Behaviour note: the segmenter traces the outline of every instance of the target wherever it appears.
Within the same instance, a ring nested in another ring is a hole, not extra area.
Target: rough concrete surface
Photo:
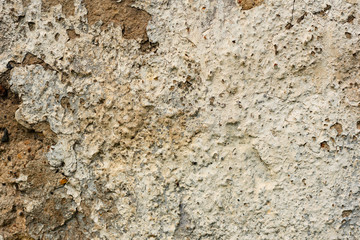
[[[0,0],[0,239],[292,239],[360,239],[360,16],[359,0],[293,1],[259,0],[60,0]]]

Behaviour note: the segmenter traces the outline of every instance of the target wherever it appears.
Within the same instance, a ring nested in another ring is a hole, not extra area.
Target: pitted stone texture
[[[33,30],[26,28],[28,38],[18,40],[0,58],[21,62],[26,53],[31,53],[50,65],[51,70],[39,65],[16,67],[11,78],[12,89],[20,94],[23,102],[17,114],[18,121],[25,125],[35,126],[42,121],[47,121],[60,140],[47,154],[50,164],[66,175],[68,182],[64,187],[77,204],[76,211],[91,219],[94,224],[80,225],[95,239],[355,239],[359,236],[359,150],[359,83],[359,18],[358,5],[355,1],[335,0],[322,4],[317,1],[253,1],[252,8],[247,10],[237,0],[185,1],[134,1],[130,5],[151,15],[146,34],[150,42],[159,44],[156,50],[145,53],[140,50],[142,38],[129,39],[120,25],[102,25],[101,13],[92,23],[87,16],[92,10],[80,1],[75,1],[75,15],[68,17],[55,5],[46,13],[40,13],[39,1],[33,0],[26,9],[24,25],[30,20],[36,24]],[[79,36],[68,41],[67,29],[73,30]],[[116,17],[126,25],[125,15]],[[120,5],[114,2],[110,10]],[[10,11],[6,5],[1,11]],[[6,67],[4,59],[1,69]]]

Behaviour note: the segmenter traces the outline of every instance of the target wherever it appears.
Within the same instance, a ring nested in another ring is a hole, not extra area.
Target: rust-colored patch
[[[61,185],[64,185],[69,181],[65,178],[64,178],[59,181]]]
[[[76,33],[74,29],[67,29],[66,31],[68,36],[70,40],[76,39],[76,38],[80,37],[80,35]]]
[[[330,149],[330,147],[326,141],[324,141],[320,143],[320,147],[325,150],[329,151]]]
[[[337,123],[333,125],[329,128],[331,129],[335,129],[337,131],[338,135],[342,135],[341,134],[343,131],[342,125],[339,123]]]
[[[92,25],[97,22],[102,20],[103,24],[102,27],[103,29],[112,22],[115,25],[121,25],[123,29],[123,35],[125,39],[140,39],[144,41],[148,40],[146,29],[148,22],[151,18],[151,15],[145,11],[132,7],[133,0],[124,0],[119,3],[114,0],[92,1],[94,0],[84,0],[88,12],[87,16],[89,24]]]
[[[238,4],[242,7],[242,10],[248,10],[260,5],[265,1],[263,0],[237,0]]]
[[[69,16],[73,16],[75,12],[74,1],[75,0],[42,0],[42,8],[41,6],[42,12],[49,12],[51,7],[55,6],[59,4],[62,5],[62,10],[63,14],[67,17]]]

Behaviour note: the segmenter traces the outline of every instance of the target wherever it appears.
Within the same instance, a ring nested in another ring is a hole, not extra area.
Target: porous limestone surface
[[[54,2],[44,11],[41,0],[0,0],[0,72],[6,72],[10,61],[21,63],[28,52],[47,63],[48,68],[39,64],[19,65],[11,69],[10,87],[23,101],[16,113],[16,120],[25,127],[37,129],[38,123],[47,122],[59,140],[46,155],[51,167],[60,171],[67,179],[65,189],[76,205],[76,216],[86,217],[87,223],[77,227],[84,239],[360,239],[360,233],[360,19],[358,0],[247,1],[229,0],[169,0],[103,1],[105,5],[113,1],[112,10],[125,5],[149,13],[151,18],[146,27],[147,37],[123,37],[126,21],[136,21],[136,16],[101,19],[108,9],[99,5],[95,24],[89,24],[87,2],[80,0]],[[50,227],[35,230],[29,222],[26,234],[33,239],[68,239]],[[74,4],[74,14],[65,14],[64,4]],[[65,221],[63,231],[68,231]],[[145,43],[153,47],[143,48]]]

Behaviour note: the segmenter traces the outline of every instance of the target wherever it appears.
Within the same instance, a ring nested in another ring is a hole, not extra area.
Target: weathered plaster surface
[[[360,78],[360,18],[358,1],[343,0],[315,1],[284,1],[190,0],[124,1],[120,3],[105,1],[111,7],[101,9],[101,4],[96,5],[96,16],[90,16],[85,1],[73,0],[74,14],[68,14],[70,1],[60,1],[68,10],[62,9],[62,4],[47,4],[45,12],[41,1],[0,0],[0,72],[5,72],[9,62],[22,63],[27,53],[31,53],[48,64],[18,64],[11,69],[10,89],[21,97],[22,103],[16,113],[16,120],[26,127],[41,131],[39,123],[48,122],[59,141],[46,154],[51,168],[64,174],[67,182],[61,184],[77,209],[70,219],[77,219],[77,230],[84,239],[358,239],[360,235],[359,179],[360,175]],[[67,234],[71,225],[64,222],[60,232],[50,226],[39,228],[30,218],[24,234],[35,239],[72,239]],[[136,8],[133,14],[117,7]],[[5,238],[10,236],[5,225],[1,231]],[[139,28],[134,29],[137,16],[145,17],[139,20]],[[26,208],[25,214],[31,215],[31,208]],[[106,15],[107,9],[116,15]],[[142,26],[148,30],[145,37]]]

